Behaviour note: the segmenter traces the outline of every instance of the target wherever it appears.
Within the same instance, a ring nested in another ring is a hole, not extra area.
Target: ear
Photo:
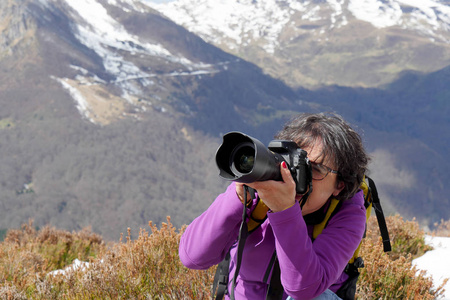
[[[338,196],[340,192],[344,189],[345,185],[345,183],[344,182],[339,180],[336,184],[335,191],[334,189],[333,196]]]

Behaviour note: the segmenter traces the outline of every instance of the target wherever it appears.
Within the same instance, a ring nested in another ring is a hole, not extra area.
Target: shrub
[[[436,222],[435,227],[435,228],[432,233],[433,235],[443,237],[450,237],[450,220],[444,221],[445,220],[441,220],[441,221],[438,225]]]
[[[8,231],[5,241],[0,244],[0,299],[189,299],[207,299],[211,297],[210,290],[216,267],[203,271],[191,270],[184,267],[178,257],[178,244],[185,227],[177,231],[167,217],[167,223],[163,223],[160,230],[150,222],[151,235],[142,228],[136,241],[131,239],[130,231],[124,240],[106,245],[99,236],[86,229],[71,233],[46,227],[38,231],[34,229],[31,222],[25,225],[19,230]],[[399,216],[387,217],[387,222],[393,246],[393,254],[384,254],[375,218],[370,219],[366,238],[363,242],[361,252],[365,262],[365,268],[361,269],[357,293],[358,299],[434,299],[443,293],[443,287],[433,287],[432,280],[422,272],[417,271],[412,265],[412,258],[430,249],[423,241],[423,232],[414,221],[405,221]],[[85,266],[78,268],[67,268],[75,258],[85,261]],[[50,271],[66,268],[64,272],[58,274]]]
[[[383,252],[383,247],[380,241],[368,239],[363,242],[361,252],[364,257],[365,267],[361,269],[361,273],[357,288],[357,299],[434,299],[443,292],[442,287],[435,289],[432,282],[431,278],[425,276],[425,271],[418,272],[412,264],[412,255],[404,253],[403,254],[397,253],[393,258],[389,255]]]
[[[357,295],[358,299],[435,299],[444,292],[443,287],[433,287],[432,278],[426,277],[424,271],[419,271],[411,264],[414,258],[422,255],[427,251],[433,249],[425,244],[423,231],[415,221],[404,221],[400,215],[392,216],[386,218],[387,225],[389,232],[392,247],[392,251],[388,253],[384,253],[376,218],[372,216],[369,220],[367,235],[363,242],[362,247],[360,252],[364,259],[365,267],[361,269],[361,274],[358,282],[357,291]]]
[[[411,261],[415,258],[421,256],[427,251],[432,249],[430,246],[426,245],[424,238],[424,231],[420,228],[418,223],[414,219],[411,221],[406,221],[399,215],[385,217],[388,228],[392,249],[392,251],[388,253],[392,260],[402,257],[406,257],[408,253],[411,255],[407,258]],[[380,239],[380,235],[377,220],[373,215],[369,220],[368,225],[367,240],[377,241]]]
[[[62,275],[49,276],[46,290],[41,292],[41,296],[34,298],[39,299],[46,299],[50,296],[54,298],[61,297],[65,299],[204,299],[209,297],[209,285],[214,274],[212,269],[207,271],[196,271],[185,268],[181,263],[178,257],[178,243],[184,227],[178,233],[168,219],[168,223],[163,223],[160,230],[150,222],[151,236],[142,228],[136,241],[131,239],[129,233],[125,242],[121,241],[104,250],[102,254],[88,265],[84,270],[80,269],[67,272]]]
[[[0,298],[5,299],[23,299],[24,295],[33,296],[41,286],[45,279],[47,273],[58,268],[62,268],[71,263],[76,258],[82,260],[86,260],[97,255],[104,246],[101,237],[86,228],[77,233],[72,233],[47,226],[38,231],[33,227],[33,222],[30,220],[28,224],[24,224],[20,230],[11,230],[7,232],[5,240],[1,243],[0,252]]]

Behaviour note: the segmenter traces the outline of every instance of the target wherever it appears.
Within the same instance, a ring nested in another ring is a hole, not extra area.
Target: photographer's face
[[[316,211],[323,206],[332,195],[337,196],[341,192],[344,187],[344,182],[338,181],[337,174],[331,173],[330,171],[324,179],[320,180],[312,180],[313,190],[302,209],[302,215],[306,215],[312,213]],[[321,156],[322,152],[322,141],[317,141],[312,147],[304,147],[303,149],[307,151],[309,158],[311,162],[320,163],[331,168],[332,169],[336,169],[336,167],[332,161],[328,158],[324,160]],[[301,201],[300,199],[297,200]]]

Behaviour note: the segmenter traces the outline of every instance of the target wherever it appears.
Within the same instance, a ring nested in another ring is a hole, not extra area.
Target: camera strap
[[[308,179],[309,184],[307,192],[303,195],[300,204],[300,208],[303,209],[303,207],[306,203],[310,194],[311,194],[313,190],[312,181],[312,174],[310,179]]]
[[[243,252],[246,240],[250,232],[247,220],[247,205],[243,205],[242,222],[239,231],[236,258],[236,266],[232,280],[229,295],[231,300],[235,300],[235,295],[234,295],[237,277],[239,274],[243,256]],[[274,254],[273,261],[269,266],[268,270],[274,270],[271,279],[268,292],[266,299],[278,299],[279,295],[283,295],[283,289],[279,277],[279,269],[275,252]],[[222,269],[219,275],[216,273],[217,277],[221,274],[225,276],[219,284],[216,300],[218,299],[222,299],[227,289],[228,267],[230,260],[229,254],[224,261],[226,268],[219,266]],[[244,185],[244,203],[247,203],[247,195],[250,194],[252,198],[255,198],[255,190]],[[303,200],[300,204],[301,208],[305,204],[312,190],[312,184],[309,188],[307,193],[303,196]],[[216,287],[213,287],[213,298],[216,290]],[[258,221],[264,221],[263,219]],[[267,273],[268,276],[271,273]]]
[[[230,295],[230,300],[235,300],[234,294],[236,283],[237,277],[239,273],[242,261],[243,252],[246,240],[248,236],[248,228],[246,220],[247,220],[247,205],[243,205],[243,209],[242,220],[241,225],[239,231],[237,251],[236,267],[232,281]],[[244,203],[247,203],[247,194],[249,191],[249,187],[244,184]]]

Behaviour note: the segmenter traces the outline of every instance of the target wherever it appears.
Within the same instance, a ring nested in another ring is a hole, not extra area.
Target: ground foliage
[[[48,227],[36,230],[31,222],[23,225],[21,229],[8,231],[5,239],[0,245],[0,299],[209,299],[215,267],[203,271],[191,270],[184,267],[178,257],[178,243],[185,226],[178,230],[172,224],[168,216],[167,221],[159,228],[149,221],[150,232],[141,228],[138,238],[132,240],[129,234],[117,242],[105,243],[100,236],[85,228],[78,232],[70,232]],[[443,292],[443,288],[433,286],[431,278],[420,272],[412,265],[412,259],[431,249],[424,242],[424,234],[415,221],[404,221],[399,215],[387,218],[393,244],[393,252],[389,254],[383,253],[381,243],[374,218],[370,221],[369,230],[362,249],[366,265],[362,270],[357,293],[358,299],[434,299]],[[437,234],[448,232],[449,222],[442,221]],[[78,268],[70,267],[75,258],[87,263]],[[64,273],[51,272],[58,269],[65,269]]]
[[[284,78],[299,79],[300,85],[308,84],[304,77],[317,76],[314,81],[330,84],[330,76],[349,82],[353,87],[327,85],[316,89],[293,88],[282,81],[268,77],[258,55],[250,55],[259,67],[224,52],[151,10],[145,13],[127,14],[111,5],[106,5],[108,12],[139,40],[157,44],[198,64],[214,66],[215,71],[210,74],[199,74],[187,66],[151,55],[144,57],[120,50],[116,55],[129,59],[143,72],[151,71],[153,83],[145,86],[135,77],[128,84],[142,88],[141,92],[127,100],[120,114],[114,110],[115,99],[124,95],[115,74],[109,74],[102,58],[78,39],[76,14],[60,1],[7,0],[0,3],[0,155],[0,237],[7,228],[18,227],[32,217],[40,227],[48,224],[69,230],[78,230],[89,225],[106,239],[115,240],[129,227],[134,238],[150,219],[159,225],[169,214],[176,227],[189,222],[209,205],[224,186],[218,179],[214,156],[222,134],[232,130],[242,131],[267,143],[289,115],[306,111],[336,111],[361,129],[368,151],[382,154],[375,157],[373,178],[377,183],[384,206],[409,218],[415,215],[422,225],[430,226],[442,218],[448,219],[449,189],[445,181],[450,169],[449,149],[450,67],[431,73],[405,72],[388,85],[378,88],[356,88],[363,76],[380,79],[379,67],[388,63],[389,69],[381,68],[383,81],[402,68],[396,68],[405,61],[393,54],[379,53],[372,57],[373,32],[359,40],[342,38],[348,33],[334,33],[334,43],[345,41],[346,47],[320,49],[320,45],[304,42],[315,35],[290,41],[285,53],[291,70],[279,69]],[[80,90],[91,87],[90,97],[98,96],[103,104],[97,113],[117,115],[117,120],[108,125],[92,124],[68,92],[60,85],[63,78],[74,80],[81,75],[100,79],[94,85],[82,83]],[[427,48],[426,54],[414,58],[423,72],[425,66],[445,66],[435,58],[444,56]],[[307,60],[311,54],[318,59],[310,61],[311,70],[302,70],[297,61],[298,54]],[[414,47],[407,47],[400,38],[400,53],[409,59]],[[380,42],[390,47],[398,43],[390,38]],[[190,73],[198,74],[191,76],[171,76]],[[357,32],[366,30],[358,25]],[[276,58],[286,62],[278,53]]]

